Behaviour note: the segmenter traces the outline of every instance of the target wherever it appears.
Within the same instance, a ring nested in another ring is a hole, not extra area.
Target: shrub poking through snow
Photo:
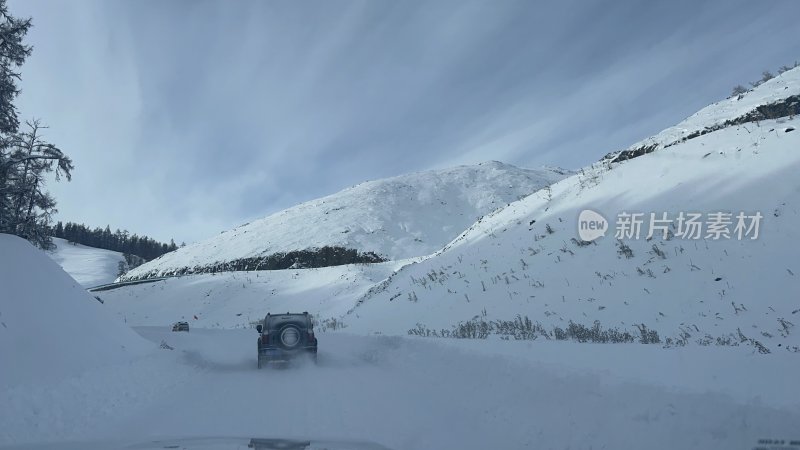
[[[342,320],[334,317],[335,318],[330,318],[320,321],[314,320],[314,324],[320,331],[324,332],[329,330],[334,331],[346,328],[347,326]]]
[[[625,243],[621,240],[617,240],[617,245],[618,249],[617,251],[618,255],[623,256],[627,259],[631,259],[634,255],[632,249]]]
[[[548,331],[541,323],[532,321],[528,316],[517,315],[514,320],[487,320],[477,317],[465,322],[461,322],[450,329],[433,330],[420,323],[408,331],[408,335],[426,337],[437,337],[463,339],[486,339],[493,335],[508,340],[535,340],[541,337],[547,340],[570,340],[585,343],[632,343],[637,341],[634,335],[626,331],[622,331],[616,328],[603,328],[599,321],[594,321],[591,327],[570,321],[566,329],[555,327]],[[644,324],[637,326],[640,334],[638,342],[645,344],[656,344],[661,342],[659,335],[655,330],[650,330]]]
[[[637,327],[639,329],[640,335],[639,342],[643,344],[657,344],[661,342],[660,338],[658,334],[655,330],[651,330],[647,328],[645,324],[638,324]]]

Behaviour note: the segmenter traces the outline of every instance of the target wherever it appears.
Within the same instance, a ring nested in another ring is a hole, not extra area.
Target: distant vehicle
[[[260,369],[271,363],[285,363],[297,357],[308,356],[316,363],[317,351],[317,340],[314,334],[312,318],[306,311],[302,313],[289,313],[277,315],[267,314],[262,324],[256,325],[256,330],[260,335],[258,339],[258,368]]]
[[[175,332],[184,331],[188,332],[189,330],[189,323],[187,322],[176,322],[172,327],[172,331]]]

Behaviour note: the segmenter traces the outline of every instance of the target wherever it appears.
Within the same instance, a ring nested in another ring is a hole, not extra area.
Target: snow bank
[[[35,383],[42,380],[56,380],[86,371],[98,366],[124,361],[152,346],[108,313],[101,304],[84,291],[81,286],[44,253],[26,241],[15,236],[0,233],[0,388],[23,383]]]

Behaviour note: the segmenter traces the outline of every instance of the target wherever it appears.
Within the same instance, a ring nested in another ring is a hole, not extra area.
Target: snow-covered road
[[[468,340],[451,346],[436,340],[320,333],[319,365],[303,364],[284,369],[256,370],[255,363],[256,332],[249,330],[193,330],[189,333],[173,333],[161,327],[142,327],[135,330],[150,341],[168,343],[175,350],[161,350],[126,365],[105,368],[52,385],[18,385],[0,394],[0,420],[3,424],[0,444],[43,440],[124,438],[137,439],[160,436],[227,436],[321,438],[372,441],[396,449],[457,448],[461,449],[512,448],[753,448],[758,438],[775,437],[793,438],[800,423],[800,408],[785,405],[777,407],[724,394],[713,389],[686,389],[620,380],[618,374],[558,370],[536,361],[535,352],[522,359],[474,350]],[[629,348],[641,364],[651,364],[646,355],[658,358],[681,351],[631,344],[600,347],[624,355]],[[576,357],[591,350],[591,344],[564,344],[565,357]],[[701,370],[688,357],[686,370]],[[552,345],[544,341],[524,348]]]

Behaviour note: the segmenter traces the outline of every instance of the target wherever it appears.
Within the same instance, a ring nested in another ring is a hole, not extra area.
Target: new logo
[[[578,218],[578,234],[582,241],[592,241],[600,237],[604,236],[609,227],[608,221],[599,213],[590,209],[586,209],[581,211]]]

